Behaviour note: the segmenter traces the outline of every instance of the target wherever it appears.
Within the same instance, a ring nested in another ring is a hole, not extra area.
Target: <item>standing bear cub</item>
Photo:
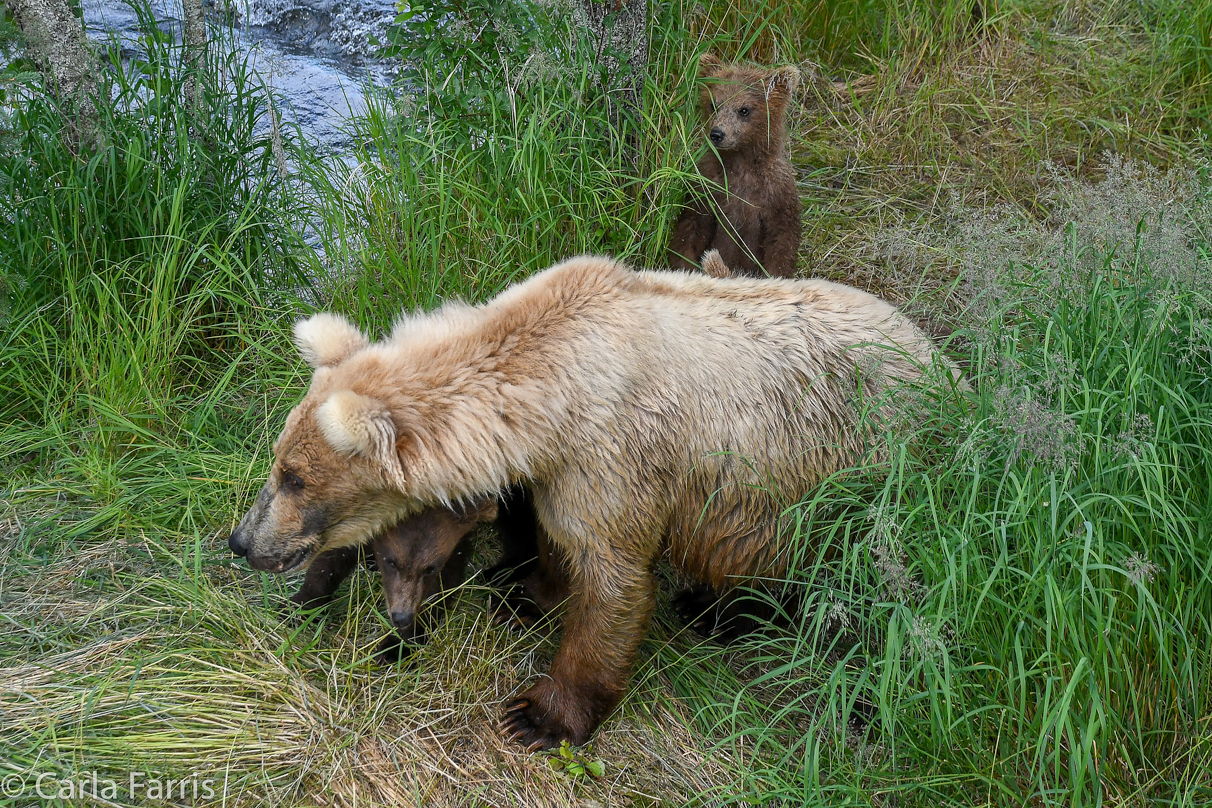
[[[296,344],[316,371],[308,392],[286,419],[267,482],[229,540],[256,570],[284,572],[336,548],[357,545],[428,507],[477,501],[514,483],[526,484],[543,539],[550,543],[567,578],[561,645],[546,676],[505,706],[501,732],[530,749],[585,741],[621,698],[655,603],[654,563],[665,557],[680,573],[721,593],[754,578],[779,578],[787,569],[791,535],[780,516],[828,475],[863,463],[880,444],[882,424],[922,400],[900,388],[930,381],[923,371],[940,360],[931,342],[895,308],[868,293],[828,281],[719,278],[685,272],[636,272],[609,258],[579,257],[541,272],[480,306],[451,303],[434,312],[403,318],[387,340],[372,345],[354,326],[332,315],[319,314],[296,325]]]
[[[676,224],[670,243],[668,260],[673,268],[694,269],[708,249],[718,250],[725,264],[741,275],[794,277],[801,234],[801,208],[793,170],[786,153],[786,110],[800,78],[796,68],[788,66],[769,71],[737,66],[725,66],[709,53],[700,59],[700,76],[704,82],[700,100],[703,114],[708,122],[708,137],[713,147],[696,164],[706,187],[693,194]]]

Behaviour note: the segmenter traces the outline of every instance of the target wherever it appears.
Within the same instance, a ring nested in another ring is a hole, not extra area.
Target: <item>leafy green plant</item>
[[[605,775],[605,763],[600,760],[594,760],[589,757],[592,753],[592,745],[588,745],[580,750],[574,750],[566,740],[561,742],[558,750],[550,755],[548,759],[553,770],[574,779],[590,776],[598,779]]]
[[[494,110],[509,110],[511,92],[517,92],[518,73],[524,70],[531,57],[555,45],[553,17],[545,7],[529,0],[425,0],[410,4],[389,29],[382,56],[399,58],[404,66],[401,78],[420,96],[428,110],[443,117],[463,119],[465,125],[474,126],[473,116],[491,116]]]

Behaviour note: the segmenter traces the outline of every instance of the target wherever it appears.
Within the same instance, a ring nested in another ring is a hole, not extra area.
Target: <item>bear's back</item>
[[[887,380],[915,378],[934,351],[928,339],[891,305],[857,289],[820,280],[715,279],[697,273],[639,272],[627,276],[622,293],[609,303],[610,312],[580,337],[585,379],[594,379],[597,398],[618,400],[603,411],[624,430],[636,424],[662,424],[652,440],[678,446],[690,454],[728,447],[749,452],[789,450],[805,434],[820,435],[854,425],[856,394],[880,395]]]

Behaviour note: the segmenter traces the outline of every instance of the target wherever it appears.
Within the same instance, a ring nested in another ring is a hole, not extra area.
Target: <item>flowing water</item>
[[[343,151],[349,144],[341,125],[345,118],[364,109],[364,83],[384,84],[390,80],[391,67],[374,59],[371,37],[383,38],[384,29],[397,13],[392,0],[230,0],[237,25],[236,46],[249,53],[256,71],[281,100],[283,119],[297,123],[306,139],[327,151]],[[137,50],[139,33],[136,14],[121,0],[82,0],[85,25],[91,37],[102,42],[116,35],[125,49]],[[180,29],[181,11],[179,0],[152,0],[151,8],[162,28]]]

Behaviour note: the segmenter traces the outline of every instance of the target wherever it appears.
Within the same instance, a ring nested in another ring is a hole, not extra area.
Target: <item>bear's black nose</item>
[[[247,555],[247,545],[240,533],[238,529],[233,531],[229,537],[229,547],[232,553],[239,557],[243,557]]]
[[[713,128],[709,134],[711,141],[717,144],[721,143],[725,137],[724,131],[718,128]]]
[[[411,611],[393,611],[390,615],[392,622],[397,628],[402,630],[407,629],[413,624],[415,617],[415,612]]]

